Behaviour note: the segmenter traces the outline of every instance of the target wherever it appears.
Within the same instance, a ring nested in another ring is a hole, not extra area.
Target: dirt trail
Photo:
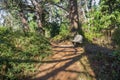
[[[89,63],[86,56],[85,55],[83,48],[79,47],[76,48],[72,46],[72,43],[68,42],[66,43],[53,44],[52,47],[54,54],[54,55],[39,67],[39,73],[34,77],[36,77],[35,80],[95,80],[95,78],[92,78],[96,76],[95,75],[90,67]],[[90,76],[89,78],[88,76]],[[92,77],[91,79],[91,75]],[[87,75],[87,78],[86,77]]]

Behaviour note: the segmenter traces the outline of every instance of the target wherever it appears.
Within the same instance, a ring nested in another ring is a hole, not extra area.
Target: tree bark
[[[35,8],[37,21],[38,27],[38,31],[39,29],[40,33],[44,34],[44,31],[41,20],[42,18],[41,19],[42,15],[42,9],[40,4],[35,0],[31,0],[32,3]]]
[[[24,15],[23,11],[22,11],[18,14],[20,14],[20,18],[23,25],[23,30],[25,33],[29,31],[29,28],[27,20]]]
[[[72,36],[73,36],[78,32],[82,29],[80,29],[79,20],[78,11],[77,0],[69,0],[69,11],[70,25],[70,31]]]

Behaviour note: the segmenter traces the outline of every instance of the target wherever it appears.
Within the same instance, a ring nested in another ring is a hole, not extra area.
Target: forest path
[[[95,77],[95,74],[94,73],[90,67],[89,61],[88,61],[85,52],[84,54],[84,49],[80,47],[74,47],[71,42],[65,42],[63,43],[64,42],[57,44],[52,44],[52,49],[54,54],[50,57],[51,58],[47,60],[45,64],[44,62],[39,68],[39,73],[36,75],[34,80],[95,80],[95,78],[94,79],[93,77]],[[92,76],[92,78],[91,77]]]

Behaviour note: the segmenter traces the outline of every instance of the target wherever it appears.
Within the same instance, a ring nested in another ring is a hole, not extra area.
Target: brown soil
[[[84,49],[80,47],[74,47],[71,42],[63,42],[65,43],[53,44],[52,45],[53,52],[54,54],[48,59],[46,59],[48,60],[43,62],[46,62],[42,64],[39,68],[39,72],[35,75],[34,80],[96,80],[95,77],[96,76],[93,70],[91,69],[90,64],[85,52],[84,53]]]

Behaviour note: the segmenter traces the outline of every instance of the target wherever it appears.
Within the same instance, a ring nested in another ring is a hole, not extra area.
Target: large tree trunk
[[[78,11],[77,0],[69,0],[69,10],[70,24],[70,31],[72,36],[73,36],[78,32],[82,29],[80,29],[79,20]]]
[[[41,19],[42,15],[42,9],[40,4],[35,0],[31,0],[35,8],[37,21],[38,27],[38,31],[39,29],[40,33],[44,34],[44,29],[43,29],[41,20],[42,18]]]

